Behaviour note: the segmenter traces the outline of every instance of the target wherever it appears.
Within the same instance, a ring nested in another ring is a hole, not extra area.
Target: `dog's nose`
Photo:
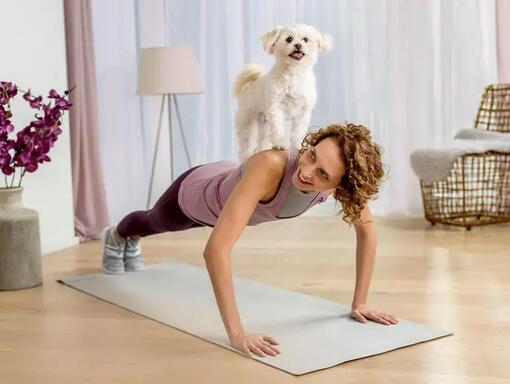
[[[300,43],[296,43],[295,45],[294,43],[294,47],[299,50],[303,47],[302,46]]]

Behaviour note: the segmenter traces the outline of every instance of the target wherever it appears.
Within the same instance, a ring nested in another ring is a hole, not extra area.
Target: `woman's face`
[[[297,168],[292,177],[293,184],[300,190],[304,192],[321,191],[328,191],[333,192],[336,187],[340,184],[341,179],[345,173],[345,167],[342,158],[340,149],[335,140],[331,137],[327,137],[313,147],[308,147],[306,151],[300,155]]]

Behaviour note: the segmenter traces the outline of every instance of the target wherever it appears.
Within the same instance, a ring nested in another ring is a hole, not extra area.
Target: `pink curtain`
[[[68,79],[69,87],[77,86],[69,96],[73,106],[70,110],[70,127],[74,213],[75,232],[82,242],[99,238],[102,228],[109,224],[109,218],[102,172],[100,165],[100,157],[97,139],[97,105],[95,64],[91,13],[89,1],[73,0],[64,0]]]
[[[497,0],[496,4],[497,24],[497,39],[498,61],[498,79],[499,83],[510,83],[510,1],[506,0]]]

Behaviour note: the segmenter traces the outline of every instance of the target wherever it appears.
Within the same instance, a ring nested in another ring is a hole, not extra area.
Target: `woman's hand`
[[[270,336],[259,334],[242,333],[238,335],[231,338],[230,341],[231,346],[243,352],[247,357],[252,358],[251,351],[261,357],[268,355],[276,356],[280,353],[279,349],[273,346],[280,344]]]
[[[365,323],[367,322],[367,319],[370,320],[387,325],[395,324],[398,323],[398,320],[390,314],[373,311],[369,310],[363,305],[356,305],[351,308],[351,312],[350,316],[354,319],[360,322]]]

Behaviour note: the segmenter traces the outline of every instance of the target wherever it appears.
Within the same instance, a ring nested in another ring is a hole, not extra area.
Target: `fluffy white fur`
[[[319,51],[326,51],[330,49],[333,39],[327,34],[320,32],[311,26],[302,24],[287,26],[278,26],[272,31],[265,33],[261,38],[265,52],[275,56],[275,64],[266,74],[258,64],[248,64],[238,76],[234,86],[234,92],[238,100],[238,108],[235,118],[236,131],[238,139],[239,160],[244,161],[254,153],[269,148],[274,145],[289,146],[284,134],[285,120],[291,120],[292,125],[290,143],[292,147],[298,148],[307,131],[312,109],[316,102],[316,83],[313,68]]]

